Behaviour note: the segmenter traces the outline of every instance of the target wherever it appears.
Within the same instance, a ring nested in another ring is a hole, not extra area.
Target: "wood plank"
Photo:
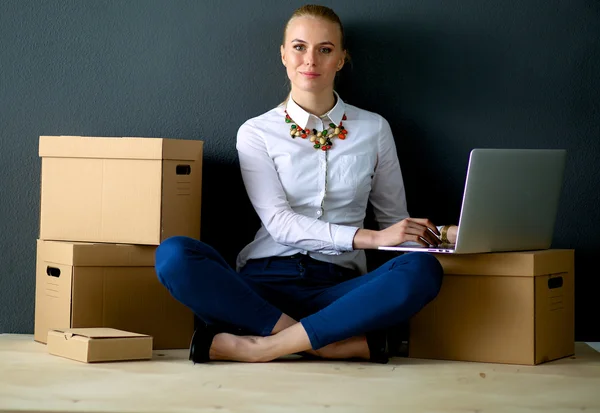
[[[600,411],[600,354],[584,343],[576,343],[576,356],[536,366],[529,366],[396,358],[386,365],[340,361],[333,362],[299,360],[293,357],[270,363],[256,364],[221,362],[194,365],[188,361],[186,350],[155,351],[151,361],[87,364],[48,355],[45,345],[33,341],[32,335],[0,335],[0,411],[190,412],[368,412],[537,412]]]

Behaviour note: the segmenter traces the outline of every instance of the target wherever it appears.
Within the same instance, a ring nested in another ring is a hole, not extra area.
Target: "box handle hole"
[[[554,277],[549,279],[548,282],[548,288],[550,289],[554,289],[559,288],[563,286],[563,277],[561,276],[559,277]]]
[[[60,277],[60,272],[61,272],[59,268],[47,266],[47,275],[54,277]]]
[[[176,168],[176,174],[179,175],[190,175],[191,173],[191,166],[189,165],[177,165]]]

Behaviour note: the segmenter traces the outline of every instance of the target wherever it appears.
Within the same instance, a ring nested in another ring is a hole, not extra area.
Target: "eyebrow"
[[[330,45],[334,47],[336,46],[331,42],[329,41],[325,41],[317,44],[322,45]],[[301,39],[294,39],[290,42],[292,43],[295,42],[307,44],[307,42]]]

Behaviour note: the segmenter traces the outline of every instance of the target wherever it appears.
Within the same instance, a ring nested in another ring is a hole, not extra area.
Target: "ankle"
[[[278,357],[274,352],[275,348],[273,336],[266,337],[255,337],[249,349],[249,353],[251,358],[253,362],[266,362],[274,360]]]
[[[272,356],[272,346],[268,337],[252,336],[234,336],[233,347],[231,350],[231,360],[256,363],[257,362],[265,362],[270,361],[277,357]]]

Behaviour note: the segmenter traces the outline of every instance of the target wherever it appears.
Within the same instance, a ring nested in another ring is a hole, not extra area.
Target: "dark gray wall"
[[[45,1],[1,0],[0,5],[0,247],[0,332],[29,333],[33,332],[35,245],[39,222],[40,161],[36,153],[40,134],[167,137],[205,140],[202,239],[219,249],[230,262],[256,231],[258,222],[249,204],[240,179],[235,148],[236,130],[244,120],[270,109],[282,100],[288,88],[278,53],[283,22],[301,1]],[[600,7],[597,1],[372,0],[368,2],[337,0],[323,3],[333,7],[345,22],[353,64],[344,69],[337,89],[348,102],[383,114],[390,122],[396,137],[406,183],[410,213],[442,223],[457,221],[468,153],[474,147],[567,148],[568,166],[553,247],[576,249],[576,339],[600,341],[594,289],[599,287],[597,264],[593,262],[600,245],[599,181],[600,129]],[[233,217],[224,211],[231,208],[238,212]]]

